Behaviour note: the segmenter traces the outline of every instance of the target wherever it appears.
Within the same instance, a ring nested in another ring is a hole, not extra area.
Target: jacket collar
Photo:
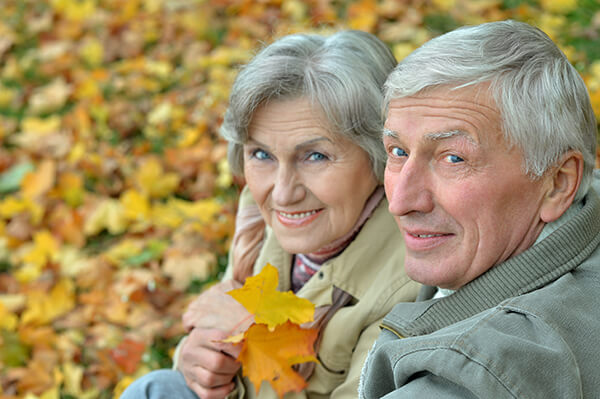
[[[505,299],[527,293],[542,287],[554,280],[574,269],[585,260],[600,243],[600,196],[591,188],[584,200],[580,211],[573,215],[559,228],[542,240],[524,252],[492,268],[451,295],[440,299],[434,299],[417,303],[399,303],[384,320],[384,324],[404,336],[413,336],[427,334],[467,318],[497,305]]]

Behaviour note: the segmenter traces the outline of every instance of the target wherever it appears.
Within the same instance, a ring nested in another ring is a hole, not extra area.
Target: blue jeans
[[[199,399],[197,395],[188,387],[183,376],[179,371],[168,369],[163,369],[150,372],[132,383],[123,393],[119,399],[169,399],[173,398],[180,399]]]

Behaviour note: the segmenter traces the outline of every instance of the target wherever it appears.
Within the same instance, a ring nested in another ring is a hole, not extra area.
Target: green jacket
[[[526,251],[498,265],[451,295],[444,298],[399,305],[383,320],[381,333],[365,364],[361,378],[360,398],[544,398],[600,398],[600,196],[600,172],[596,171],[593,186],[581,203],[573,205],[561,219],[547,226],[551,232]]]
[[[330,304],[334,285],[351,294],[356,300],[338,311],[330,320],[324,331],[318,357],[320,361],[308,382],[308,386],[301,394],[289,393],[284,398],[356,398],[360,371],[369,350],[377,337],[382,319],[397,302],[414,301],[420,286],[406,276],[403,267],[403,240],[393,218],[388,212],[388,201],[383,199],[357,236],[341,254],[325,263],[318,272],[297,292],[298,296],[308,299],[317,306]],[[267,228],[264,244],[255,265],[255,275],[269,262],[279,270],[279,291],[291,290],[291,256],[280,247],[271,230]],[[276,393],[264,382],[257,396],[253,385],[246,379],[238,379],[238,387],[228,398],[277,398]],[[242,193],[241,203],[248,193]]]

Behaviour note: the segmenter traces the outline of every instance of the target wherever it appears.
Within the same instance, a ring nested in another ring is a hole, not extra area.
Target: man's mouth
[[[440,237],[446,235],[444,234],[409,234],[415,237],[421,238],[425,238]]]

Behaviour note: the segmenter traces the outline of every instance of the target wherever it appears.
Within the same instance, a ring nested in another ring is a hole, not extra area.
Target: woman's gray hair
[[[283,37],[262,50],[239,72],[231,91],[228,106],[220,132],[229,143],[228,159],[231,171],[237,175],[243,174],[243,145],[248,139],[248,127],[257,108],[269,101],[294,99],[302,97],[307,98],[324,117],[327,129],[335,134],[340,134],[360,146],[369,155],[376,178],[382,180],[386,156],[381,140],[383,118],[380,111],[383,103],[383,83],[396,64],[396,60],[388,47],[373,35],[365,32],[349,30],[326,36],[314,34],[294,34]]]
[[[403,60],[390,75],[385,85],[384,113],[386,114],[391,99],[409,96],[442,85],[462,87],[489,81],[491,93],[501,112],[504,134],[507,142],[521,149],[524,157],[524,172],[534,179],[539,177],[559,161],[560,157],[569,150],[576,150],[582,153],[584,160],[583,178],[575,200],[580,199],[588,190],[595,161],[597,125],[587,90],[581,77],[565,56],[544,32],[527,24],[509,20],[461,28],[430,40]]]

